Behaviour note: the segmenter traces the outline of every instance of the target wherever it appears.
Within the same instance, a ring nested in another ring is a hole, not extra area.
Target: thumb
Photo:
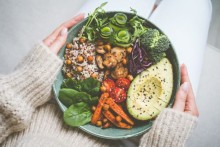
[[[67,38],[68,30],[67,28],[63,28],[60,33],[57,37],[53,43],[50,47],[50,48],[52,51],[52,53],[53,51],[56,55],[65,43]]]
[[[189,84],[188,82],[184,82],[180,87],[176,94],[176,98],[173,106],[173,109],[183,112],[184,112],[185,108],[186,101],[189,89]]]

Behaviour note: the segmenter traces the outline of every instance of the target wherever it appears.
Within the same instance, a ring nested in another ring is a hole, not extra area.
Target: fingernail
[[[60,35],[63,36],[67,34],[68,30],[67,28],[63,28],[61,31]]]
[[[189,83],[188,82],[184,82],[181,87],[182,87],[182,90],[186,93],[188,93],[189,87]]]

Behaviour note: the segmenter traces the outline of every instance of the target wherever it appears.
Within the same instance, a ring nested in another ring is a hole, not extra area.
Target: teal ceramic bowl
[[[103,129],[90,124],[87,124],[83,126],[78,127],[88,133],[95,136],[107,139],[123,139],[140,135],[148,131],[151,127],[154,120],[153,120],[145,122],[141,122],[137,124],[131,129],[125,129],[113,128]],[[179,65],[176,53],[175,53],[172,43],[169,50],[166,51],[167,57],[170,61],[173,67],[174,80],[173,87],[172,96],[170,101],[168,105],[168,107],[172,106],[175,98],[175,95],[180,83],[180,76]],[[56,100],[58,104],[62,111],[66,111],[66,107],[59,101],[58,96],[60,88],[61,85],[64,78],[62,71],[61,70],[58,74],[57,78],[53,85],[53,89],[55,97]],[[69,31],[68,35],[67,42],[72,42],[72,39],[77,36],[77,35],[79,31],[87,21],[87,19],[85,19],[79,23],[71,28]],[[146,20],[146,26],[151,27],[149,28],[154,28],[158,29],[161,33],[163,33],[160,29],[148,20]],[[64,55],[65,49],[65,45],[61,50],[58,55],[62,60]],[[117,12],[107,12],[107,15],[112,16],[116,13],[119,13]],[[125,13],[130,19],[133,15],[133,14],[125,12],[122,13]]]

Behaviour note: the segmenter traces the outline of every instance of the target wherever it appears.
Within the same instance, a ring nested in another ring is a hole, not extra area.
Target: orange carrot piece
[[[114,115],[109,111],[107,110],[108,111],[104,111],[102,112],[105,117],[116,126],[120,128],[129,129],[133,127],[125,123],[121,122],[117,122]]]
[[[109,98],[106,102],[106,104],[108,104],[112,110],[120,116],[128,123],[131,125],[134,125],[134,123],[129,117],[118,104],[116,104],[112,98]]]
[[[92,117],[91,122],[92,124],[96,124],[97,122],[101,117],[101,112],[103,105],[109,96],[109,94],[107,93],[103,93],[99,99],[99,102],[95,111]]]

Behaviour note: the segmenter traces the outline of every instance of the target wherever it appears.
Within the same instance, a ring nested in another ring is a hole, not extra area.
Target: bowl
[[[136,125],[131,129],[127,129],[113,128],[103,129],[99,127],[97,127],[91,124],[88,124],[78,127],[82,130],[90,134],[101,138],[110,139],[125,139],[130,137],[134,137],[142,134],[148,131],[151,127],[154,121],[154,120],[143,122]],[[171,42],[170,48],[166,51],[167,57],[170,61],[172,65],[173,71],[173,78],[174,76],[173,83],[173,89],[172,94],[168,107],[172,106],[174,101],[176,92],[180,84],[180,73],[178,59],[173,46]],[[56,79],[53,85],[53,91],[57,102],[62,111],[65,111],[67,108],[59,101],[58,96],[60,88],[61,85],[64,78],[62,71],[61,70],[58,74]],[[77,35],[79,31],[87,21],[89,19],[87,18],[82,21],[76,25],[71,28],[68,33],[67,43],[68,42],[72,42],[72,38],[77,37]],[[148,20],[145,19],[147,27],[158,29],[160,32],[164,34],[159,28]],[[62,60],[64,57],[65,49],[65,45],[60,51],[58,55]],[[122,11],[117,11],[112,12],[106,12],[106,14],[110,17],[115,16],[113,15],[117,13]],[[126,12],[121,12],[127,15],[128,19],[130,19],[135,14]],[[143,19],[145,18],[143,18],[139,16],[139,17]]]

